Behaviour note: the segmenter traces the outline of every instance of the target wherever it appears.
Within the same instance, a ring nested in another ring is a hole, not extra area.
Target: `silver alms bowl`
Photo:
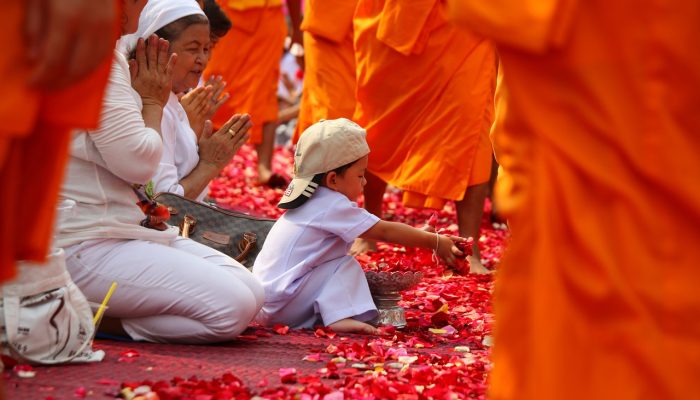
[[[390,272],[366,271],[365,274],[374,302],[378,309],[379,315],[377,323],[380,325],[392,325],[398,328],[406,327],[405,314],[403,308],[397,304],[401,299],[400,291],[408,289],[416,285],[423,277],[422,272]]]

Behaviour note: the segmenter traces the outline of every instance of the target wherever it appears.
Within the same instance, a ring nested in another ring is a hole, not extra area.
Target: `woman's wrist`
[[[222,168],[220,165],[215,162],[201,158],[200,159],[198,164],[198,168],[199,167],[205,170],[211,174],[216,175]]]
[[[157,104],[151,103],[144,103],[142,110],[142,116],[144,120],[145,125],[150,128],[154,129],[159,132],[161,128],[161,122],[163,111],[163,107]]]

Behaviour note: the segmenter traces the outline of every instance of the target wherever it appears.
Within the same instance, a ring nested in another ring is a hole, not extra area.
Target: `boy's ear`
[[[324,179],[325,186],[331,189],[335,190],[336,188],[336,182],[337,174],[335,171],[331,171],[327,173],[326,172]]]

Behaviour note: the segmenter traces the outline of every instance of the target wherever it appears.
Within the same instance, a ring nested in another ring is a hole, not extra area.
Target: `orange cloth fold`
[[[700,394],[700,295],[696,287],[700,279],[700,169],[697,162],[700,151],[700,118],[695,110],[700,101],[700,57],[686,45],[700,41],[700,3],[694,0],[680,0],[670,3],[653,0],[513,1],[451,0],[457,17],[469,28],[499,40],[507,107],[499,117],[494,135],[499,161],[508,174],[508,181],[497,186],[498,209],[511,221],[512,239],[500,268],[493,301],[496,319],[490,399],[616,399],[688,399]]]
[[[370,148],[369,171],[405,192],[404,200],[412,207],[441,207],[445,200],[461,200],[468,186],[487,182],[490,174],[491,152],[488,137],[493,115],[493,95],[495,83],[495,50],[490,42],[447,24],[442,2],[433,2],[430,9],[422,3],[420,8],[427,16],[412,15],[400,9],[404,2],[360,0],[354,18],[355,49],[357,64],[357,104],[354,119],[367,130],[367,138]],[[378,38],[386,10],[392,10],[391,18],[407,18],[393,20],[395,25],[391,37],[404,39],[385,43],[386,37]],[[416,30],[410,22],[424,19],[424,23]]]
[[[217,112],[211,120],[216,128],[221,127],[234,113],[250,113],[253,125],[250,132],[250,143],[259,144],[262,140],[262,127],[265,123],[277,121],[278,115],[277,91],[280,71],[280,61],[287,30],[282,9],[280,6],[235,10],[221,3],[222,9],[232,22],[233,28],[218,43],[205,72],[205,78],[214,75],[221,75],[227,83],[227,90],[231,97]]]
[[[231,9],[236,10],[245,10],[254,8],[273,7],[278,7],[282,6],[282,0],[220,0],[224,3]]]
[[[299,116],[293,140],[296,144],[301,133],[311,125],[321,119],[352,118],[355,107],[355,63],[352,32],[352,14],[356,0],[334,0],[332,4],[320,5],[315,0],[307,4],[306,13],[312,17],[305,17],[302,27],[304,31],[305,62],[304,85],[302,95]],[[327,38],[327,34],[334,37],[341,31],[346,35],[339,41]],[[329,3],[331,0],[322,0]],[[340,31],[335,27],[341,27]]]
[[[71,128],[96,128],[112,58],[110,54],[96,71],[80,82],[66,89],[52,92],[37,90],[27,84],[31,67],[26,60],[23,26],[25,19],[25,4],[21,2],[10,2],[2,7],[6,22],[0,25],[0,34],[5,40],[5,49],[0,56],[0,75],[4,78],[3,95],[0,99],[0,119],[4,122],[0,127],[0,181],[3,185],[0,207],[2,218],[0,225],[0,283],[15,276],[15,260],[43,261],[47,254],[52,232],[58,191],[63,179]]]
[[[350,35],[351,37],[353,15],[357,4],[357,0],[307,0],[305,4],[304,17],[300,28],[305,32],[308,32],[317,37],[323,38],[336,43],[343,41]]]

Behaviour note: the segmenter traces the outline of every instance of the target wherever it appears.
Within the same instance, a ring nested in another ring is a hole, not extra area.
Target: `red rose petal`
[[[278,325],[274,325],[272,329],[277,333],[280,335],[286,335],[289,331],[289,327],[285,325],[277,324]]]
[[[280,368],[279,370],[279,374],[281,382],[285,384],[292,383],[296,383],[297,381],[297,370],[294,368]]]

